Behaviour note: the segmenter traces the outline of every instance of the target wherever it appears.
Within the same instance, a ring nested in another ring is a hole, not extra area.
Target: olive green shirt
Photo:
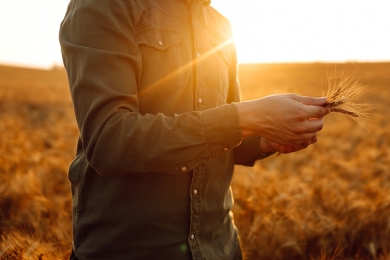
[[[233,202],[230,186],[235,164],[253,165],[255,160],[266,156],[259,150],[259,137],[253,137],[242,140],[237,111],[234,102],[240,101],[235,48],[231,40],[232,34],[229,21],[212,8],[209,1],[194,0],[189,3],[185,0],[71,0],[60,30],[60,41],[76,117],[80,133],[76,157],[69,168],[69,176],[72,186],[73,205],[74,251],[79,259],[240,259],[240,253],[237,230],[234,225],[231,210]]]

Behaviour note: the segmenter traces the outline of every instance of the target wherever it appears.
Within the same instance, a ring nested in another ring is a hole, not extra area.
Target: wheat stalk
[[[372,105],[365,102],[366,96],[364,92],[366,85],[361,84],[359,78],[354,80],[354,72],[350,74],[343,73],[338,77],[332,76],[328,76],[328,93],[326,94],[327,100],[325,106],[330,108],[332,112],[345,114],[354,120],[362,126],[368,131],[367,124],[366,125],[367,120],[372,120]]]

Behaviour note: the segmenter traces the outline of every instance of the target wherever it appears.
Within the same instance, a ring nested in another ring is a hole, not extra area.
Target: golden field
[[[369,132],[354,121],[342,114],[331,114],[326,117],[324,129],[320,132],[318,142],[304,150],[292,154],[274,155],[259,162],[252,168],[237,166],[233,184],[235,199],[234,211],[236,223],[239,229],[245,255],[249,259],[390,259],[390,63],[354,63],[332,64],[313,63],[309,64],[273,64],[241,65],[239,70],[243,96],[245,100],[272,94],[293,92],[303,95],[322,96],[326,91],[327,73],[355,72],[363,84],[367,85],[368,103],[372,104],[375,114],[372,121],[367,122]],[[69,259],[71,244],[71,206],[70,187],[67,177],[67,169],[74,156],[78,132],[75,121],[64,69],[38,70],[7,67],[2,66],[0,73],[0,259]]]

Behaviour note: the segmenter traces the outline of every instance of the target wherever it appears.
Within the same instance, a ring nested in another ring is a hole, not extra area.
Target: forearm
[[[87,121],[84,125],[90,125],[90,129],[82,129],[82,139],[85,153],[90,164],[102,175],[142,172],[182,173],[185,166],[185,171],[189,171],[202,162],[213,158],[237,146],[241,139],[238,130],[234,128],[235,122],[231,120],[233,109],[229,104],[209,111],[184,113],[175,117],[168,117],[162,114],[153,115],[149,114],[142,116],[135,112],[123,111],[115,113],[103,124],[93,124]],[[215,122],[215,117],[220,117],[221,121]]]

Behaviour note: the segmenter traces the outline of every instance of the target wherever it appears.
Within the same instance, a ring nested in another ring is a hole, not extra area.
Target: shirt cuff
[[[235,104],[234,103],[228,104],[204,111],[202,114],[202,118],[204,126],[207,144],[208,144],[211,157],[215,157],[223,152],[226,152],[234,148],[240,144],[242,140],[241,129],[240,130],[239,119],[237,109]]]
[[[234,156],[235,164],[238,164],[246,166],[254,166],[255,162],[258,160],[266,158],[275,153],[276,152],[265,153],[261,151],[260,146],[260,136],[250,136],[252,137],[245,138],[242,142],[238,147],[234,149]]]

